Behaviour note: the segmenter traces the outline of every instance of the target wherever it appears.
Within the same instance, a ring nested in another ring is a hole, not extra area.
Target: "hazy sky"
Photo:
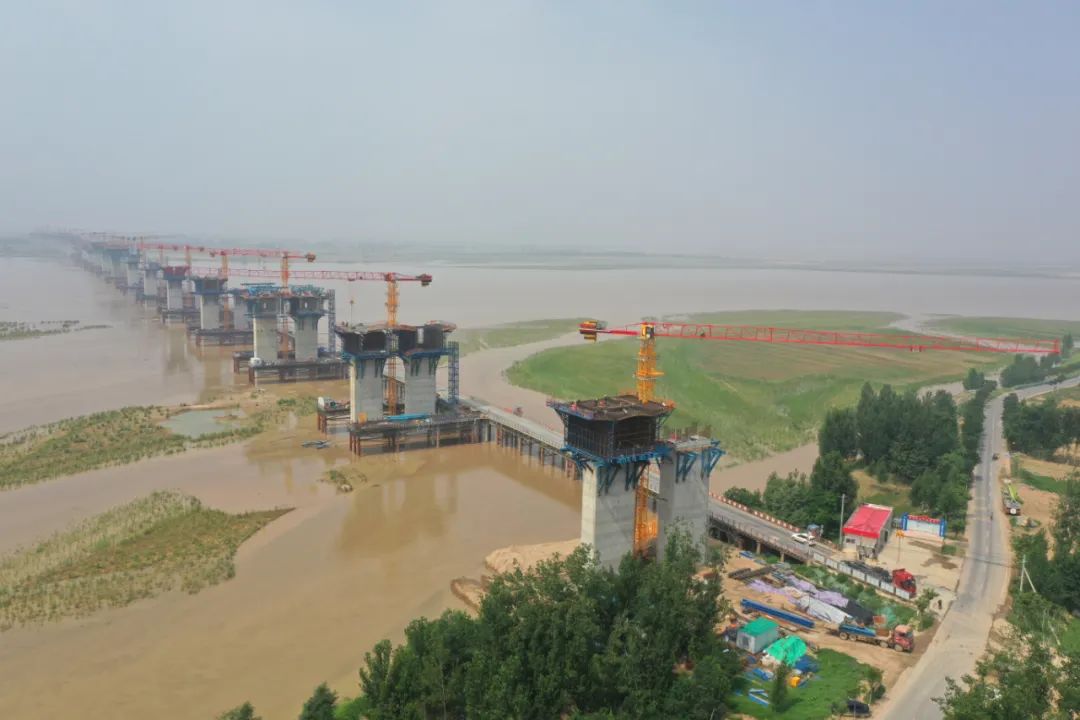
[[[45,224],[120,231],[167,231],[243,237],[566,244],[791,257],[851,251],[863,256],[1012,258],[1025,252],[1080,261],[1080,3],[1072,2],[634,2],[431,2],[115,2],[7,1],[0,12],[0,230],[21,231]]]

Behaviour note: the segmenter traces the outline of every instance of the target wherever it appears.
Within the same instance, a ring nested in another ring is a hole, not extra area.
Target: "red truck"
[[[907,625],[897,625],[891,632],[878,628],[865,627],[851,623],[844,623],[837,626],[832,632],[845,640],[875,643],[886,648],[891,647],[897,651],[906,652],[912,652],[914,648],[914,633],[911,627]]]
[[[892,581],[894,586],[912,593],[913,595],[917,593],[917,587],[915,579],[913,575],[904,568],[893,570],[892,575]]]

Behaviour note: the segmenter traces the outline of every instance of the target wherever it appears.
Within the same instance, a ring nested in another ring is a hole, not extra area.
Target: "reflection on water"
[[[60,717],[73,706],[87,717],[206,718],[250,698],[266,720],[293,718],[316,683],[327,679],[339,692],[356,693],[356,673],[364,652],[384,637],[400,639],[406,624],[418,615],[435,615],[460,603],[448,592],[451,579],[481,573],[483,556],[500,546],[574,538],[579,530],[580,485],[551,470],[527,465],[509,450],[485,446],[463,446],[361,459],[369,480],[348,495],[335,495],[329,486],[315,482],[326,461],[314,458],[274,464],[270,475],[234,447],[209,451],[205,470],[182,462],[171,466],[174,480],[203,497],[259,497],[264,486],[263,504],[273,506],[288,498],[281,483],[294,484],[291,500],[301,508],[281,518],[240,549],[236,578],[195,596],[176,594],[76,622],[0,634],[0,718]],[[118,469],[139,478],[136,466]],[[213,476],[212,467],[228,470]]]

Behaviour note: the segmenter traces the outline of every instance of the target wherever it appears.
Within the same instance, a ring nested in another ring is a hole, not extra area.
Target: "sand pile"
[[[494,573],[502,573],[511,571],[517,566],[526,571],[532,569],[540,562],[548,559],[557,554],[564,557],[573,552],[581,542],[577,539],[528,545],[513,545],[493,551],[485,559],[485,566]]]

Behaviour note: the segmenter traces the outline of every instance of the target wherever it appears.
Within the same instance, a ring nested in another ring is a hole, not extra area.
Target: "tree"
[[[793,471],[783,478],[773,472],[767,480],[765,491],[762,496],[765,511],[770,514],[800,527],[804,527],[815,519],[815,515],[812,505],[812,492],[804,474]]]
[[[840,530],[839,512],[841,503],[841,496],[844,494],[846,507],[855,507],[858,494],[858,486],[840,453],[835,451],[820,457],[816,460],[810,478],[810,498],[813,504],[811,518],[818,524],[822,525],[826,536],[832,537]]]
[[[769,698],[771,706],[774,712],[783,712],[789,707],[789,691],[788,680],[791,675],[791,668],[786,662],[781,662],[777,667],[774,673],[771,690]]]
[[[262,720],[259,716],[255,715],[254,707],[248,701],[242,705],[228,711],[218,716],[218,720]]]
[[[989,660],[980,661],[975,676],[964,676],[961,684],[948,677],[945,697],[935,699],[943,713],[945,720],[984,720],[1049,719],[1055,689],[1058,684],[1060,675],[1046,646],[1037,640],[1027,638],[1022,652],[1002,651]],[[990,683],[990,675],[996,676],[997,683]]]
[[[976,370],[975,368],[970,368],[963,381],[963,387],[967,390],[978,390],[985,382],[985,374]]]
[[[1055,562],[1065,561],[1068,557],[1080,554],[1080,473],[1075,473],[1066,480],[1060,495],[1054,515],[1053,535],[1054,539],[1054,556]]]
[[[827,412],[819,432],[819,451],[821,455],[836,452],[845,458],[854,458],[859,452],[856,418],[856,411],[849,408],[844,409],[831,409]]]
[[[760,509],[764,507],[762,496],[760,491],[751,491],[747,489],[739,487],[731,487],[724,491],[724,496],[728,499],[754,509]]]
[[[334,720],[337,696],[324,682],[316,688],[313,694],[304,705],[298,720]]]
[[[663,561],[648,563],[628,555],[614,571],[598,564],[588,548],[580,548],[566,558],[541,562],[534,570],[504,573],[493,578],[476,617],[449,611],[436,620],[419,619],[408,627],[404,643],[395,648],[384,641],[367,654],[360,674],[370,720],[456,717],[542,719],[554,717],[599,718],[722,718],[741,668],[735,653],[728,652],[713,631],[722,603],[718,578],[699,579],[695,575],[702,556],[684,534],[676,532],[670,539]]]
[[[1071,353],[1074,348],[1074,343],[1072,333],[1067,333],[1062,337],[1061,344],[1061,357],[1066,359],[1070,357]]]

